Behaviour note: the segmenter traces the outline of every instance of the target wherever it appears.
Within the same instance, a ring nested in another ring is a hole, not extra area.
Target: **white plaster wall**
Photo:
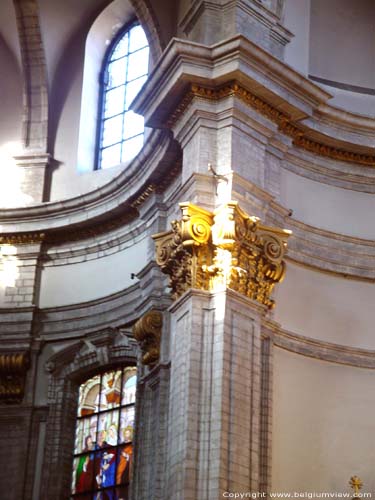
[[[336,365],[296,355],[276,348],[274,355],[274,379],[272,463],[272,491],[283,492],[351,492],[348,482],[352,475],[357,474],[364,482],[363,492],[375,492],[373,468],[375,461],[375,450],[372,437],[375,432],[375,421],[373,417],[375,409],[374,371]]]
[[[105,170],[94,171],[97,127],[97,118],[99,102],[99,77],[104,57],[109,44],[119,29],[134,17],[134,10],[127,0],[104,1],[96,0],[92,2],[85,0],[77,7],[77,3],[71,0],[54,8],[55,2],[42,0],[41,23],[45,45],[51,97],[50,102],[50,150],[56,161],[53,166],[50,199],[55,200],[73,197],[87,192],[104,184],[116,176],[127,165],[122,165]]]
[[[20,48],[15,10],[13,0],[1,0],[0,5],[0,33],[6,44],[9,48],[15,58],[17,62],[18,67],[21,68],[21,53]]]
[[[295,333],[320,340],[354,347],[375,349],[375,337],[374,333],[375,315],[375,287],[374,283],[359,282],[328,274],[322,273],[288,262],[285,280],[277,288],[276,297],[275,320],[279,322],[282,327]]]
[[[147,252],[148,242],[146,238],[124,250],[108,256],[85,262],[54,267],[47,267],[42,271],[40,302],[40,307],[53,307],[78,303],[97,299],[122,290],[137,282],[131,279],[131,273],[137,273],[143,268],[147,261]]]
[[[50,90],[50,151],[56,160],[52,176],[51,195],[51,200],[66,198],[89,190],[89,184],[78,181],[77,161],[78,140],[81,100],[84,54],[86,36],[91,24],[100,11],[109,2],[98,0],[85,0],[78,2],[71,0],[64,2],[41,0],[40,5],[40,20],[45,50]]]
[[[86,36],[90,26],[100,12],[112,0],[81,0],[78,2],[75,0],[65,0],[63,3],[58,0],[39,0],[39,13],[45,49],[45,53],[48,69],[48,73],[50,88],[58,84],[56,79],[61,65],[69,66],[70,60],[75,55],[73,49],[83,45],[84,46]]]
[[[3,283],[1,279],[0,282],[0,307],[5,307],[5,303],[6,297],[5,295],[6,287]]]
[[[347,190],[320,183],[295,174],[289,171],[283,170],[281,176],[280,196],[282,204],[293,211],[293,218],[313,226],[341,234],[367,239],[375,239],[375,226],[373,222],[373,215],[375,211],[375,198],[373,194]]]
[[[375,19],[375,5],[373,0],[311,0],[310,55],[310,74],[331,80],[359,86],[375,88],[375,46],[374,41]]]
[[[310,29],[310,0],[286,0],[284,14],[284,24],[287,29],[291,31],[294,35],[290,43],[286,46],[284,59],[286,63],[290,65],[305,75],[308,75],[309,69],[309,51]]]
[[[314,82],[334,96],[329,102],[330,105],[358,114],[375,118],[375,95],[365,94],[342,89],[320,83]]]
[[[116,167],[105,171],[94,171],[94,154],[96,143],[96,118],[98,106],[99,73],[107,46],[117,29],[128,19],[132,12],[127,1],[121,3],[121,10],[118,6],[119,1],[113,2],[109,10],[110,16],[105,18],[101,25],[100,37],[90,38],[87,56],[88,60],[85,92],[82,100],[86,37],[91,25],[100,12],[111,2],[107,0],[84,0],[78,5],[76,1],[60,2],[41,0],[41,26],[45,47],[50,89],[50,149],[56,161],[52,173],[50,200],[55,200],[73,197],[85,193],[102,185],[117,175],[121,169]],[[82,101],[85,105],[81,109]],[[81,141],[79,140],[81,128]]]

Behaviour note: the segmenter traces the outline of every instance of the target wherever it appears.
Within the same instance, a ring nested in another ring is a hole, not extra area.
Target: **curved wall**
[[[324,88],[334,96],[330,101],[330,104],[339,108],[358,114],[365,116],[375,117],[375,88],[372,95],[366,93],[356,92],[319,83],[320,86]]]
[[[294,35],[290,43],[286,46],[285,53],[285,62],[307,76],[309,72],[309,51],[310,29],[310,12],[311,0],[286,0],[284,15],[284,24]]]
[[[373,214],[375,210],[375,198],[373,194],[354,191],[340,188],[311,180],[282,169],[280,183],[280,191],[281,203],[289,209],[293,210],[293,218],[315,227],[338,233],[365,239],[375,239],[375,228],[373,222]]]
[[[85,55],[85,44],[87,33],[91,24],[102,9],[110,2],[108,1],[95,0],[94,2],[86,1],[78,3],[70,1],[57,6],[52,2],[42,1],[40,8],[41,25],[45,46],[46,58],[49,76],[50,96],[50,135],[49,140],[50,150],[56,161],[53,167],[50,198],[53,200],[71,197],[90,190],[94,183],[95,187],[109,179],[109,174],[104,176],[96,175],[94,182],[90,181],[87,176],[83,179],[79,178],[77,170],[77,161],[83,73],[83,66]],[[91,105],[96,109],[97,101]],[[86,116],[87,120],[91,122],[91,116]]]
[[[283,328],[304,336],[344,345],[370,349],[375,349],[375,340],[373,327],[374,319],[375,288],[372,283],[360,282],[339,277],[298,266],[288,262],[285,280],[277,289],[275,315],[275,320],[280,323]]]
[[[281,492],[315,492],[319,493],[350,492],[348,481],[356,473],[364,482],[363,492],[375,492],[375,481],[373,471],[373,464],[375,460],[375,450],[369,437],[375,433],[375,423],[373,417],[375,409],[375,394],[373,390],[374,371],[341,366],[307,358],[278,349],[274,349],[273,430],[272,491]]]
[[[305,75],[310,77],[334,96],[330,101],[331,105],[357,113],[369,116],[375,116],[375,49],[373,41],[373,35],[375,27],[375,6],[371,0],[359,0],[354,2],[350,0],[286,0],[284,19],[285,26],[295,35],[287,46],[285,52],[285,62]]]
[[[132,273],[136,274],[143,268],[147,259],[148,238],[144,238],[139,241],[128,245],[126,249],[85,262],[44,268],[41,277],[40,307],[53,307],[80,303],[104,297],[118,291],[124,290],[136,282],[130,277]]]
[[[375,7],[372,0],[329,0],[312,0],[311,4],[310,53],[310,66],[309,73],[314,76],[325,78],[334,81],[370,88],[375,88],[375,49],[374,40],[375,18]]]

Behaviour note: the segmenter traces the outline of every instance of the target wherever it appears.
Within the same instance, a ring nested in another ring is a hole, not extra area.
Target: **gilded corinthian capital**
[[[170,283],[173,298],[177,298],[190,288],[198,288],[205,289],[206,284],[203,282],[206,278],[203,268],[204,265],[209,265],[212,259],[210,252],[212,251],[211,236],[211,229],[213,222],[213,214],[203,209],[188,203],[180,203],[182,218],[171,222],[172,230],[162,233],[153,236],[156,244],[156,262],[160,266],[162,271],[170,277]]]
[[[210,269],[212,277],[212,288],[227,287],[236,290],[244,295],[265,305],[270,308],[274,307],[274,302],[271,298],[272,291],[276,283],[281,282],[285,274],[285,263],[283,259],[287,248],[287,240],[291,232],[263,225],[257,217],[249,216],[239,207],[237,202],[229,202],[215,212],[214,221],[212,228],[212,240],[215,248],[213,263]]]
[[[258,218],[247,215],[239,206],[237,202],[229,202],[213,213],[209,212],[189,203],[181,203],[182,219],[171,222],[172,230],[154,235],[156,247],[156,260],[162,271],[169,276],[173,299],[177,298],[190,288],[194,288],[212,291],[230,288],[270,308],[275,305],[271,297],[274,286],[283,279],[285,272],[284,256],[290,231],[269,227],[261,224]]]

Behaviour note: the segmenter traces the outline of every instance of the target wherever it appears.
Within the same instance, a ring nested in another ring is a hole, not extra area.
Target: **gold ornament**
[[[182,220],[172,222],[172,231],[157,234],[153,236],[156,244],[156,260],[162,271],[170,277],[170,283],[173,299],[177,298],[190,288],[213,291],[228,287],[271,308],[275,305],[271,297],[275,284],[283,279],[285,272],[285,264],[283,260],[290,232],[262,225],[257,217],[252,217],[243,212],[236,202],[230,202],[213,213],[208,212],[189,203],[181,203]]]
[[[151,365],[155,363],[159,360],[160,352],[160,346],[162,327],[162,314],[158,311],[152,310],[146,314],[136,322],[133,328],[133,333],[135,338],[139,344],[142,352],[142,361],[144,365]]]
[[[26,351],[22,353],[0,353],[0,402],[9,404],[22,402],[24,394],[25,378],[30,362],[29,355]]]
[[[359,498],[359,493],[362,488],[363,484],[362,480],[357,476],[355,475],[350,478],[349,484],[354,491],[353,499],[354,498]]]

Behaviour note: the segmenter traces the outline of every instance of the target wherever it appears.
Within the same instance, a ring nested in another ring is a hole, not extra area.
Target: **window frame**
[[[115,445],[106,444],[103,451],[116,450],[116,454],[126,444],[131,444],[134,454],[134,443],[136,431],[136,415],[137,389],[135,393],[135,400],[131,403],[122,403],[123,394],[121,391],[120,404],[114,408],[102,410],[100,407],[97,411],[89,415],[79,415],[79,396],[81,387],[95,377],[99,377],[99,397],[100,397],[103,380],[104,375],[111,372],[121,371],[121,388],[124,389],[124,372],[128,369],[135,369],[136,383],[136,389],[138,386],[138,381],[139,371],[136,363],[126,363],[106,366],[92,372],[86,375],[76,386],[77,401],[76,408],[77,409],[74,427],[75,428],[74,439],[74,445],[72,451],[71,483],[73,479],[74,467],[74,463],[76,459],[89,454],[83,450],[77,453],[75,449],[75,442],[78,424],[83,419],[91,417],[97,417],[97,433],[99,428],[99,419],[100,415],[104,415],[116,412],[118,412],[119,420],[123,410],[134,407],[134,427],[131,443],[119,442]],[[89,491],[73,493],[71,489],[69,499],[72,500],[85,496],[89,497],[108,490],[113,490],[123,486],[131,487],[132,478],[130,475],[129,481],[126,485],[122,484],[116,484],[112,487],[101,488],[97,489],[93,488]],[[97,455],[101,452],[93,449],[94,459],[94,464],[97,459]],[[117,457],[116,459],[116,470],[117,468]],[[118,434],[119,437],[119,429]]]
[[[99,76],[99,92],[98,107],[97,124],[96,137],[95,160],[95,165],[94,170],[104,170],[101,165],[101,155],[104,125],[105,117],[104,119],[106,86],[106,76],[111,57],[117,45],[124,36],[133,28],[137,26],[141,26],[147,39],[146,32],[137,18],[133,18],[123,26],[116,34],[111,41],[104,55],[102,66]],[[150,51],[150,44],[147,38],[149,49]],[[126,87],[128,82],[124,82]],[[125,113],[124,108],[122,113]],[[121,143],[126,141],[121,140]],[[145,133],[144,129],[143,136]],[[147,74],[148,77],[149,72]]]
[[[128,367],[138,367],[138,346],[136,341],[130,333],[122,330],[110,328],[101,332],[99,340],[96,332],[86,338],[91,342],[93,347],[90,351],[85,343],[78,342],[65,348],[49,357],[46,363],[46,369],[49,374],[47,408],[46,431],[42,461],[41,487],[39,491],[41,500],[49,500],[53,498],[64,500],[71,497],[72,474],[79,392],[80,385],[90,378],[111,370],[124,369]],[[139,385],[137,379],[137,395],[136,399],[133,444],[133,464],[137,459],[137,436],[139,412]],[[129,488],[132,490],[132,481]]]

